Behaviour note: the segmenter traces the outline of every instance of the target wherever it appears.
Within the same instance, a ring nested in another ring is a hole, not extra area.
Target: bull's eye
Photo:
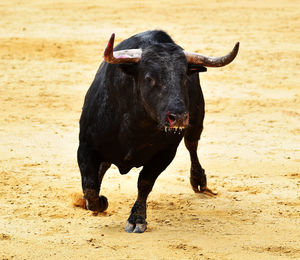
[[[145,77],[145,80],[146,84],[152,87],[155,85],[155,81],[151,76],[147,74]]]

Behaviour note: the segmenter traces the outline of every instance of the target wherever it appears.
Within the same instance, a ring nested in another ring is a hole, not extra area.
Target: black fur
[[[100,67],[91,86],[86,95],[80,121],[80,129],[78,155],[78,162],[82,178],[82,188],[90,209],[95,209],[102,210],[106,206],[99,202],[107,203],[103,198],[99,201],[98,196],[103,175],[112,163],[118,167],[121,174],[125,174],[133,167],[143,166],[138,183],[138,197],[128,220],[131,224],[146,224],[146,201],[157,177],[172,162],[178,146],[184,135],[186,146],[190,152],[192,164],[191,169],[191,182],[193,189],[206,189],[206,178],[197,156],[197,144],[203,128],[204,110],[204,101],[197,71],[203,71],[205,67],[189,67],[181,47],[175,44],[168,34],[162,31],[148,31],[128,38],[118,45],[115,50],[142,48],[143,52],[141,60],[138,64],[110,64],[103,62]],[[189,112],[189,126],[180,133],[165,132],[163,128],[167,125],[166,118],[167,112],[178,116]]]

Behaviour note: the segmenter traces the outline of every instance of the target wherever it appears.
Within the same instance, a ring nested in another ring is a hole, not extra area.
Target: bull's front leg
[[[147,218],[146,212],[147,204],[146,206],[147,200],[147,198],[152,189],[156,179],[159,174],[158,173],[155,177],[152,173],[151,175],[153,176],[145,176],[143,172],[141,172],[139,177],[138,184],[138,197],[131,210],[131,213],[128,219],[125,229],[126,232],[133,233],[131,232],[138,233],[142,233],[146,230],[147,226],[146,218]]]
[[[130,233],[134,232],[135,233],[143,233],[147,228],[147,224],[146,220],[147,216],[146,214],[147,204],[147,198],[152,189],[155,182],[157,178],[160,174],[171,162],[176,154],[177,146],[176,146],[159,153],[146,165],[145,165],[140,173],[138,181],[138,194],[137,199],[134,204],[131,210],[131,213],[128,219],[126,224],[125,231]]]
[[[205,171],[202,167],[199,161],[197,153],[198,140],[194,141],[190,141],[185,138],[185,144],[190,154],[191,164],[190,177],[190,181],[192,188],[195,193],[204,193],[210,195],[217,195],[217,194],[207,187],[207,180],[206,176]]]

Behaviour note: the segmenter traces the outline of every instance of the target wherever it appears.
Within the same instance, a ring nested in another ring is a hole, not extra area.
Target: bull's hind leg
[[[77,154],[78,164],[80,169],[82,182],[82,186],[84,197],[86,200],[86,206],[89,210],[101,212],[107,209],[108,205],[107,198],[104,196],[99,196],[101,182],[106,171],[110,167],[110,163],[102,163],[98,156],[97,152],[93,150],[86,144],[80,143]]]
[[[152,189],[155,182],[157,178],[160,174],[171,162],[176,154],[177,146],[170,149],[163,151],[158,154],[146,165],[145,165],[140,173],[138,181],[138,196],[136,201],[133,207],[132,207],[130,216],[129,216],[125,230],[127,232],[142,233],[146,230],[147,226],[146,217],[146,209],[147,205],[146,204],[147,198]]]
[[[191,163],[190,178],[190,183],[194,192],[197,193],[204,193],[210,195],[217,195],[207,187],[207,180],[206,176],[205,171],[202,167],[199,161],[197,153],[198,141],[198,139],[194,140],[190,139],[190,135],[189,131],[191,131],[191,129],[187,129],[187,133],[185,135],[185,139],[184,137],[185,144],[190,154]],[[203,130],[201,129],[200,133]]]

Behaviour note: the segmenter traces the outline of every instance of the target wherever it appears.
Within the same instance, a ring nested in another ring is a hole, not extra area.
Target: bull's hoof
[[[207,187],[207,181],[204,168],[203,170],[201,167],[200,169],[196,171],[197,170],[191,169],[190,183],[194,192],[197,193],[202,193],[211,196],[216,196],[217,194]]]
[[[131,210],[131,213],[128,219],[125,229],[126,232],[131,233],[143,233],[145,232],[147,228],[146,215],[146,205],[147,204],[136,201],[134,205]]]
[[[211,196],[215,196],[219,194],[217,192],[213,192],[212,190],[207,187],[203,187],[205,188],[200,188],[200,191],[197,192],[201,193]]]
[[[145,232],[147,228],[147,224],[146,222],[142,224],[131,224],[128,220],[125,228],[125,231],[129,233],[143,233]]]
[[[89,210],[94,211],[101,212],[105,211],[108,207],[108,201],[106,197],[102,195],[101,195],[95,200],[91,200],[87,199],[86,202],[86,208]]]

